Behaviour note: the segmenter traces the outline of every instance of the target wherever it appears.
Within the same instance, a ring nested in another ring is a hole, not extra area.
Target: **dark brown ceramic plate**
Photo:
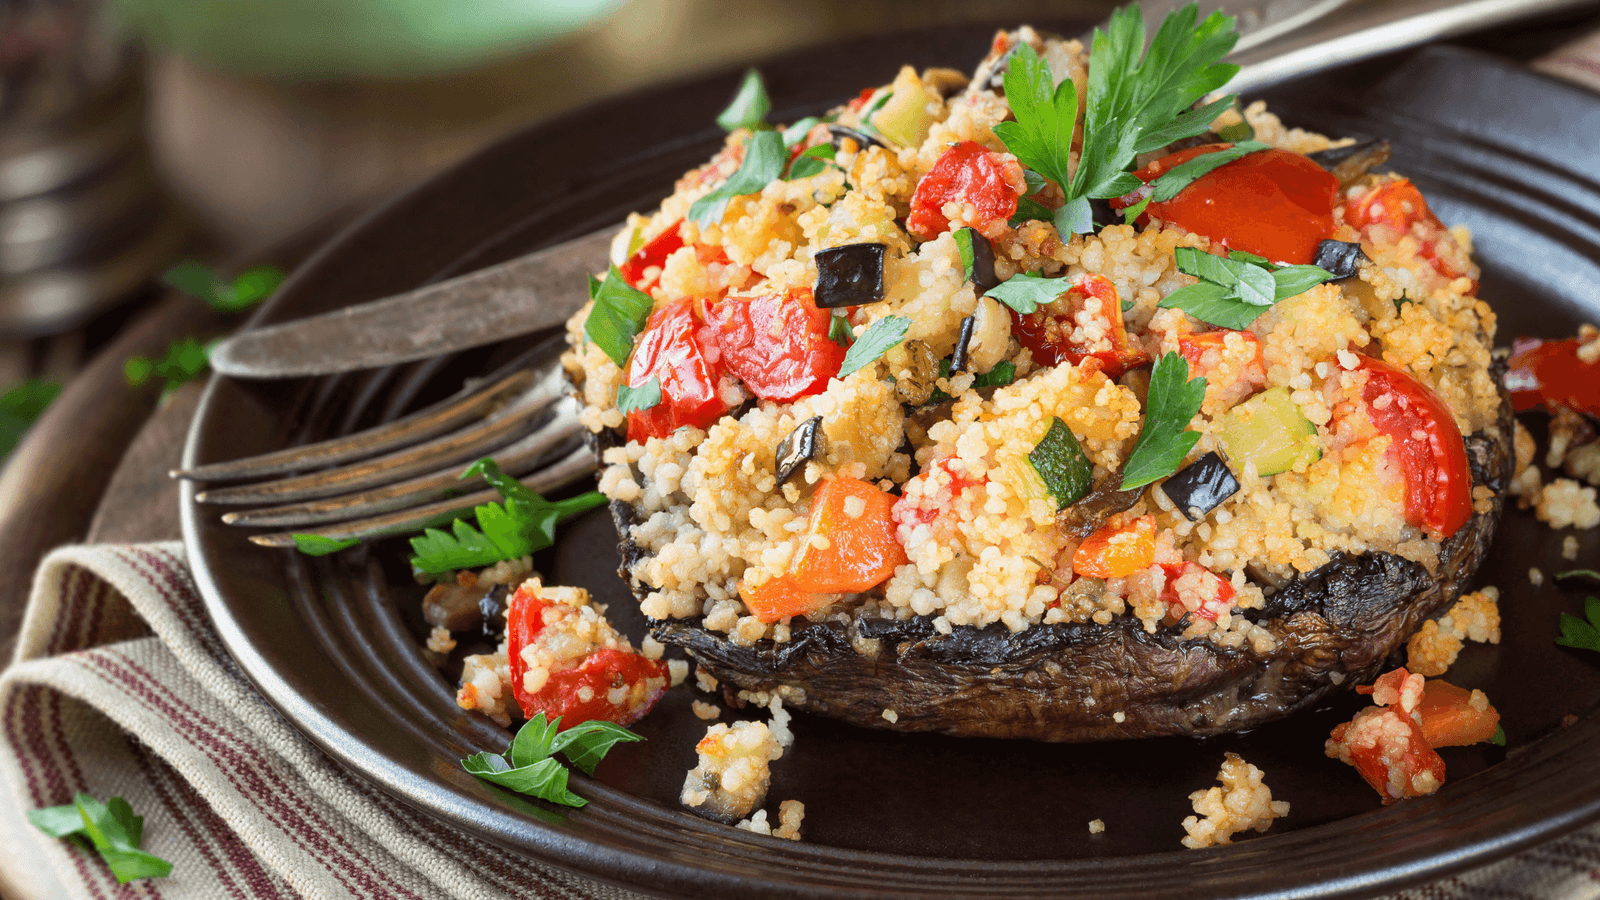
[[[463,773],[455,761],[475,751],[503,749],[507,733],[454,707],[451,687],[419,654],[418,588],[406,578],[402,545],[393,541],[319,560],[256,548],[184,493],[185,540],[213,617],[244,671],[279,710],[332,755],[395,796],[473,833],[573,871],[663,894],[690,897],[1026,896],[1174,898],[1364,896],[1491,859],[1600,816],[1600,656],[1555,647],[1558,613],[1580,609],[1580,592],[1529,586],[1528,567],[1561,571],[1560,536],[1513,509],[1478,581],[1503,588],[1504,641],[1467,650],[1451,679],[1485,689],[1503,713],[1509,746],[1448,749],[1449,782],[1437,795],[1384,808],[1352,770],[1320,753],[1327,732],[1356,706],[1350,701],[1230,738],[1066,746],[891,734],[799,715],[794,752],[776,765],[769,806],[793,797],[806,802],[803,844],[735,832],[684,813],[675,798],[705,725],[689,713],[689,689],[675,691],[637,728],[650,740],[616,749],[592,779],[574,779],[591,804],[578,812],[519,803]],[[1435,49],[1279,89],[1271,99],[1287,119],[1336,134],[1383,134],[1396,142],[1395,167],[1417,178],[1445,220],[1472,225],[1485,272],[1482,294],[1500,310],[1502,342],[1517,334],[1569,335],[1581,320],[1600,320],[1600,186],[1590,173],[1600,170],[1600,98],[1506,63],[1460,51]],[[710,155],[721,136],[710,124],[736,83],[733,73],[610,101],[514,136],[369,217],[302,268],[255,322],[277,321],[413,287],[591,230],[656,202],[681,172]],[[184,456],[188,465],[242,456],[380,421],[452,387],[493,360],[492,352],[369,375],[269,384],[214,380],[206,393]],[[874,38],[783,56],[762,64],[784,121],[817,111],[891,77],[899,64],[967,66],[983,54],[991,29],[965,26]],[[1275,795],[1294,807],[1268,834],[1212,851],[1179,850],[1189,793],[1212,784],[1225,750],[1263,767]],[[615,536],[602,510],[572,525],[539,564],[554,581],[587,585],[637,637],[641,624],[615,572]],[[1600,533],[1580,535],[1581,561],[1600,557]],[[1091,836],[1086,823],[1099,818],[1107,831]]]

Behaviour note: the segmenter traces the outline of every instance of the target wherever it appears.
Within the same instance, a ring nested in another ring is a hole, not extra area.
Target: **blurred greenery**
[[[546,44],[612,11],[626,0],[110,0],[153,47],[200,59],[227,71],[318,79],[348,76],[418,76],[469,67],[501,55]]]

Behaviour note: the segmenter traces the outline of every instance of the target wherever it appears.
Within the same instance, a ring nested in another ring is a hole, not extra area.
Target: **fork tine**
[[[224,504],[279,504],[327,497],[374,487],[477,459],[509,444],[534,429],[549,427],[550,406],[565,396],[565,375],[558,367],[542,371],[524,393],[484,421],[420,445],[338,468],[268,482],[206,490],[195,495],[198,502]]]
[[[238,459],[170,471],[170,477],[201,481],[231,481],[334,465],[420,443],[487,418],[533,386],[546,365],[553,366],[564,344],[558,337],[541,343],[485,377],[469,380],[460,391],[438,403],[378,427],[342,437]]]
[[[464,481],[460,478],[460,466],[453,466],[419,477],[362,493],[344,495],[316,501],[224,514],[221,521],[228,524],[250,527],[294,527],[374,515],[441,499],[464,488],[478,489],[485,485],[481,478]],[[510,445],[494,452],[493,456],[503,472],[514,477],[526,475],[579,434],[583,427],[576,413],[576,404],[568,398],[564,402],[570,405],[570,411],[560,415],[547,426]]]
[[[349,522],[298,532],[336,540],[363,539],[415,532],[425,527],[442,525],[475,506],[501,498],[496,490],[485,490],[463,497],[448,498],[431,504]],[[547,493],[568,485],[593,472],[596,466],[594,454],[585,446],[579,446],[558,461],[521,481],[535,492]],[[295,547],[294,532],[280,532],[253,536],[249,539],[258,545],[274,547]]]

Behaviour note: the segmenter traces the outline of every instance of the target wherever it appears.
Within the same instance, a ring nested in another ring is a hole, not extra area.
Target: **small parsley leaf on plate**
[[[631,412],[641,412],[653,408],[662,401],[661,385],[658,377],[652,376],[646,383],[638,387],[631,387],[626,384],[619,385],[617,401],[617,409],[625,415]]]
[[[1555,641],[1557,645],[1600,652],[1600,599],[1590,595],[1585,602],[1585,615],[1587,622],[1566,612],[1560,615],[1559,625],[1561,634]]]
[[[1557,573],[1553,576],[1559,579],[1572,577],[1583,578],[1600,581],[1600,571],[1593,569],[1574,569]]]
[[[640,736],[615,723],[603,720],[590,720],[556,734],[552,744],[553,751],[563,753],[572,764],[592,777],[597,766],[614,745],[620,742],[634,742],[644,740]]]
[[[163,394],[169,394],[179,386],[204,374],[209,370],[209,360],[210,346],[202,343],[193,337],[182,337],[173,341],[159,360],[136,356],[129,358],[124,364],[125,379],[131,387],[139,387],[157,377],[165,379]]]
[[[292,535],[297,550],[305,555],[318,556],[329,555],[360,543],[359,539],[337,539],[315,534],[303,533],[296,533]]]
[[[908,317],[891,315],[876,320],[848,349],[837,377],[841,379],[874,362],[886,352],[903,341],[909,330],[910,321]]]
[[[717,123],[726,131],[731,132],[741,128],[757,129],[764,126],[765,117],[770,113],[772,105],[760,73],[752,68],[747,71],[733,100],[716,118]]]
[[[143,837],[143,818],[136,815],[125,799],[116,796],[104,804],[87,794],[78,793],[71,804],[28,811],[27,818],[38,828],[51,837],[86,841],[100,856],[120,883],[125,884],[135,879],[167,876],[172,868],[172,863],[137,848]]]
[[[780,134],[770,131],[762,131],[754,134],[746,144],[744,158],[738,170],[721,185],[695,201],[690,207],[689,218],[702,228],[706,228],[721,221],[728,204],[733,198],[759,192],[780,176],[787,160],[787,152]]]
[[[644,740],[640,736],[615,723],[599,720],[584,722],[565,730],[560,729],[560,716],[549,722],[542,711],[525,723],[515,736],[505,756],[487,752],[481,752],[462,759],[461,763],[467,772],[494,784],[558,804],[582,808],[588,801],[571,792],[568,786],[569,773],[552,754],[559,752],[565,754],[572,764],[591,776],[597,765],[617,742]]]
[[[549,501],[500,471],[492,459],[485,458],[470,466],[461,477],[481,475],[503,495],[504,504],[491,502],[475,508],[476,528],[459,518],[454,521],[450,532],[428,527],[421,536],[411,538],[413,567],[425,573],[436,574],[462,569],[477,568],[530,554],[553,544],[556,523],[606,502],[604,496],[596,491],[589,491],[561,501]]]
[[[1497,726],[1496,733],[1489,738],[1489,742],[1495,746],[1506,747],[1507,739],[1503,726]]]
[[[1039,306],[1051,303],[1071,288],[1065,278],[1052,278],[1020,273],[985,292],[987,296],[992,297],[1019,313],[1024,315],[1034,312]]]
[[[1203,402],[1206,383],[1205,377],[1188,378],[1188,363],[1176,352],[1168,352],[1153,366],[1145,411],[1145,420],[1134,446],[1124,465],[1121,489],[1128,490],[1146,485],[1175,472],[1199,438],[1198,434],[1186,428]]]
[[[636,336],[643,330],[653,306],[653,298],[628,284],[614,264],[605,280],[589,277],[589,290],[593,305],[584,325],[585,337],[597,345],[620,367],[625,367]]]

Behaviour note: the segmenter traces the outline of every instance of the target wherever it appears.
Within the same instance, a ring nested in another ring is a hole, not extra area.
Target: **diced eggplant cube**
[[[1159,487],[1189,520],[1197,521],[1239,490],[1239,483],[1223,459],[1215,451],[1206,454],[1164,481]]]
[[[1000,283],[995,273],[992,245],[987,238],[969,225],[960,229],[969,233],[971,247],[973,254],[973,265],[972,280],[976,293],[981,295]]]
[[[815,416],[800,424],[781,441],[776,449],[776,473],[779,485],[784,484],[804,467],[805,463],[815,458],[821,451],[821,416]]]
[[[976,322],[976,315],[969,315],[961,321],[957,340],[950,359],[949,374],[955,374],[966,371],[969,361],[969,350],[973,335]]]
[[[1333,274],[1336,280],[1342,280],[1356,275],[1362,261],[1367,259],[1361,248],[1359,243],[1345,242],[1329,239],[1320,242],[1316,250],[1314,264]]]
[[[815,259],[818,270],[818,278],[813,300],[819,308],[838,308],[864,305],[882,300],[884,296],[884,262],[886,246],[880,242],[849,244],[816,252]]]

